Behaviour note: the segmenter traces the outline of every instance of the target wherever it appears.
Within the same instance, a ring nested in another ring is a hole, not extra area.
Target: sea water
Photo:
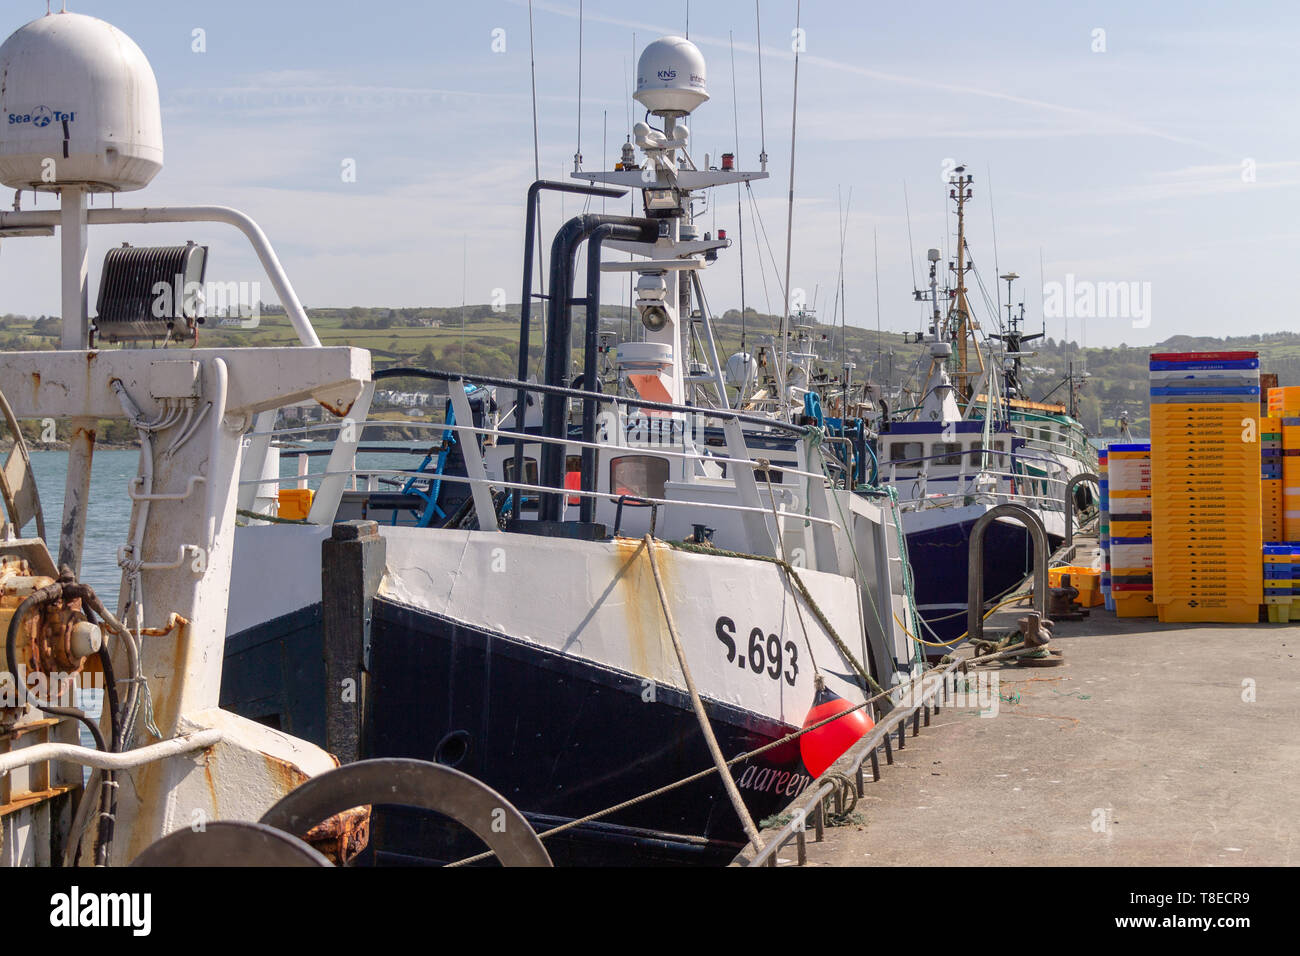
[[[126,543],[132,502],[127,491],[139,472],[139,450],[132,449],[95,449],[92,461],[89,507],[79,580],[93,587],[107,609],[117,614],[121,574],[118,564],[118,551]],[[33,450],[30,455],[43,512],[45,539],[56,562],[68,460],[67,450]],[[357,456],[360,469],[414,469],[420,464],[420,459],[409,454],[370,453]],[[79,693],[78,704],[92,717],[99,717],[102,691],[87,689]],[[294,450],[285,449],[281,459],[281,479],[290,479],[299,473],[299,459]],[[308,458],[310,472],[322,472],[326,466],[326,456]],[[37,536],[35,522],[29,522],[23,532],[26,537]],[[93,739],[83,726],[81,733],[83,745],[93,746]],[[313,444],[301,446],[302,452],[327,447]],[[307,482],[312,489],[319,487],[319,479],[308,477]],[[293,481],[282,480],[282,487],[292,487]]]

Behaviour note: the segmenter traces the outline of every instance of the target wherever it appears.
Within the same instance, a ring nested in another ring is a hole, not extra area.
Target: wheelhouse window
[[[536,459],[529,457],[524,457],[524,479],[519,483],[534,485],[538,484],[538,463]],[[507,482],[516,482],[515,460],[511,457],[505,459],[503,465],[503,474]]]
[[[934,464],[957,466],[962,465],[962,443],[936,442],[933,446]]]
[[[515,464],[512,456],[503,461],[503,474],[507,483],[516,483],[537,486],[539,482],[539,475],[537,458],[524,457],[524,479],[517,482]],[[522,500],[520,511],[536,511],[538,507],[538,500],[534,492],[518,492]]]
[[[921,442],[891,442],[890,447],[890,461],[897,462],[914,461],[923,457],[925,448]]]
[[[627,455],[610,460],[610,489],[613,494],[647,498],[663,498],[669,475],[669,463],[666,459],[643,455]]]

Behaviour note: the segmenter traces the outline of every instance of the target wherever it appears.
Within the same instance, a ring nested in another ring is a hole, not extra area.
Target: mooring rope
[[[695,713],[715,766],[719,771],[724,787],[746,833],[757,852],[762,852],[763,846],[756,827],[731,774],[723,772],[726,768],[726,763],[692,677],[675,623],[672,616],[670,604],[663,585],[654,551],[654,540],[648,532],[643,541],[667,627]]]
[[[933,669],[895,687],[892,691],[883,691],[853,706],[750,751],[741,754],[724,762],[728,768],[790,743],[829,724],[859,711],[894,691],[905,692],[909,684],[915,684],[931,674]],[[604,809],[570,821],[537,834],[540,840],[544,840],[563,832],[621,811],[703,779],[721,770],[714,766]],[[971,665],[980,664],[1023,654],[1035,649],[1016,647],[1001,652],[968,659],[960,664],[963,670]],[[490,850],[447,864],[451,868],[483,861],[496,855],[495,851]]]

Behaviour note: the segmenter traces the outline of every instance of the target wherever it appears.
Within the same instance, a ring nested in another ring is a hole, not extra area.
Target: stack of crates
[[[1256,623],[1263,600],[1261,460],[1258,433],[1260,399],[1258,354],[1254,352],[1218,352],[1210,353],[1152,353],[1150,363],[1152,431],[1151,486],[1152,491],[1154,598],[1161,622]]]
[[[1300,386],[1272,387],[1268,392],[1268,414],[1273,417],[1293,417],[1300,416]]]
[[[1300,541],[1300,417],[1285,417],[1281,419],[1283,439],[1282,497],[1283,531],[1280,539],[1291,542]]]
[[[1103,559],[1101,578],[1101,590],[1106,610],[1115,611],[1115,604],[1112,596],[1110,551],[1109,546],[1109,493],[1108,470],[1108,450],[1104,448],[1098,451],[1099,471],[1099,506],[1100,510],[1099,529],[1099,541]]]
[[[1295,585],[1293,574],[1293,562],[1300,557],[1300,549],[1286,543],[1268,542],[1263,547],[1264,600],[1270,623],[1288,623],[1291,619],[1292,604],[1300,590]]]
[[[1147,443],[1111,443],[1107,450],[1107,471],[1109,518],[1109,549],[1110,583],[1115,612],[1119,617],[1149,617],[1157,614],[1153,599],[1153,570],[1151,445]]]
[[[1300,386],[1270,387],[1267,398],[1268,418],[1261,421],[1263,493],[1263,532],[1266,543],[1263,550],[1264,598],[1269,620],[1275,623],[1287,623],[1300,618],[1300,551],[1295,542],[1300,540]]]
[[[1291,576],[1290,580],[1291,590],[1290,620],[1300,620],[1300,545],[1293,543],[1288,543],[1288,547],[1291,553]]]
[[[1281,437],[1280,445],[1279,508],[1281,515],[1281,527],[1270,537],[1268,523],[1270,483],[1265,482],[1265,538],[1271,542],[1300,542],[1300,386],[1272,387],[1268,393],[1269,422],[1276,421]]]
[[[1267,542],[1280,542],[1287,539],[1284,524],[1284,470],[1283,417],[1270,415],[1260,418],[1261,468],[1261,519],[1263,540]]]

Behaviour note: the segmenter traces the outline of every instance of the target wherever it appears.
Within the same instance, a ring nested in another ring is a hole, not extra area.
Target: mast
[[[650,43],[638,58],[636,100],[648,110],[646,120],[635,124],[614,171],[574,171],[573,178],[640,191],[645,218],[658,222],[657,241],[608,240],[605,247],[637,256],[627,262],[603,262],[600,271],[627,272],[634,278],[635,304],[645,330],[641,342],[625,342],[619,351],[620,367],[629,371],[630,386],[643,398],[685,405],[689,398],[688,390],[706,379],[696,376],[691,367],[691,346],[694,340],[692,294],[698,303],[700,319],[709,338],[708,353],[715,373],[706,380],[717,384],[720,407],[727,407],[726,386],[712,341],[711,320],[695,271],[706,268],[731,242],[720,229],[716,238],[707,233],[699,237],[693,204],[706,189],[767,178],[767,172],[745,172],[734,168],[734,154],[724,154],[721,167],[697,166],[689,154],[690,131],[685,121],[707,99],[705,60],[696,46],[684,38],[669,36]],[[646,156],[643,165],[635,163],[637,146]],[[662,130],[650,126],[651,116],[662,119]]]
[[[957,166],[950,178],[950,198],[956,202],[958,227],[957,240],[957,255],[955,265],[949,265],[955,271],[955,302],[949,313],[950,325],[954,326],[957,348],[956,387],[960,403],[965,404],[971,399],[970,374],[968,367],[968,338],[972,333],[970,311],[966,296],[965,275],[971,267],[966,263],[966,247],[964,233],[964,205],[973,197],[970,186],[974,177],[965,172],[965,166]]]
[[[1004,370],[1008,398],[1021,399],[1028,399],[1021,378],[1022,365],[1024,354],[1023,345],[1044,337],[1044,332],[1029,334],[1024,333],[1022,327],[1024,319],[1024,302],[1019,303],[1019,315],[1013,311],[1012,290],[1013,283],[1021,277],[1012,271],[998,277],[1007,283],[1007,321],[1003,332],[988,336],[1004,343],[1006,357],[1010,359],[1012,364]]]

